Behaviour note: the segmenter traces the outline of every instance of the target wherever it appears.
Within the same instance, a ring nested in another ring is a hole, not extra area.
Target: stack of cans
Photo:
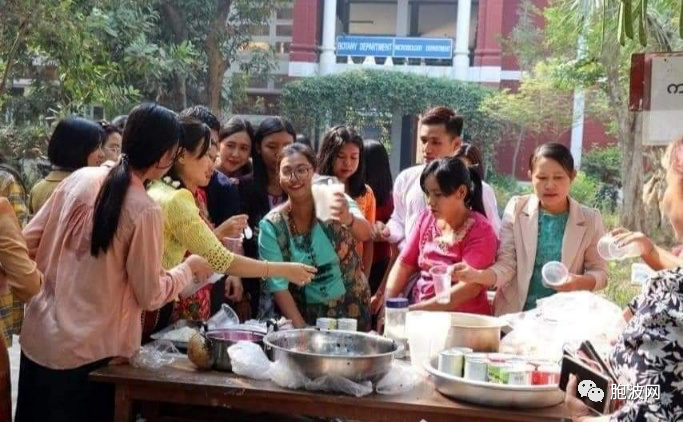
[[[548,361],[536,361],[517,356],[497,353],[473,353],[469,348],[456,348],[443,351],[439,356],[439,370],[448,374],[474,381],[520,386],[533,385],[549,385],[559,383],[560,367],[557,363]]]

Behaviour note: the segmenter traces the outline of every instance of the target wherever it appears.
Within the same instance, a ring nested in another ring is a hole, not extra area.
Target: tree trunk
[[[11,71],[15,62],[15,57],[27,34],[31,19],[32,19],[35,13],[35,8],[20,24],[14,41],[6,59],[6,63],[2,78],[0,81],[0,98],[7,88],[7,82],[11,74]]]
[[[188,40],[188,29],[185,20],[180,12],[168,1],[161,3],[161,11],[172,32],[175,43],[179,44]],[[168,100],[173,107],[177,109],[186,109],[188,104],[187,97],[187,82],[185,76],[175,74],[175,83],[168,93]]]
[[[626,116],[619,118],[619,129],[622,153],[622,187],[623,197],[621,214],[620,219],[621,225],[633,231],[639,231],[643,230],[642,222],[643,224],[644,214],[642,196],[644,180],[643,175],[644,170],[643,165],[642,144],[641,140],[642,122],[642,116],[630,113],[624,113]],[[629,130],[624,132],[624,128]]]
[[[622,203],[620,219],[620,224],[628,229],[638,231],[642,230],[643,212],[642,196],[643,182],[643,160],[641,135],[642,125],[642,118],[637,114],[629,111],[626,99],[626,85],[621,78],[619,66],[621,62],[621,52],[620,47],[615,36],[609,36],[606,40],[603,47],[602,60],[605,67],[607,79],[607,94],[609,102],[617,121],[617,136],[622,154],[621,176],[622,182]]]
[[[513,179],[516,179],[517,162],[522,143],[524,136],[525,131],[523,127],[519,127],[519,132],[514,150],[513,154],[512,167],[512,175]]]
[[[216,49],[207,48],[208,58],[208,70],[206,86],[206,98],[207,106],[211,109],[214,114],[219,115],[221,112],[221,98],[224,75],[228,68],[227,62],[223,57],[222,53]]]
[[[205,42],[207,57],[207,65],[206,96],[207,104],[216,115],[221,115],[221,97],[225,73],[228,69],[230,64],[221,48],[221,44],[227,29],[227,19],[230,11],[232,0],[219,0],[215,19],[210,24],[212,29],[209,33]]]

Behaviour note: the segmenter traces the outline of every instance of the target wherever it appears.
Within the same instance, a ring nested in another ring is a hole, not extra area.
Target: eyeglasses
[[[121,152],[121,148],[120,146],[110,145],[111,146],[106,146],[103,148],[113,153],[117,154]]]
[[[280,173],[281,178],[289,180],[293,179],[300,180],[307,177],[312,169],[311,167],[307,166],[301,166],[291,170],[287,170],[283,169]]]

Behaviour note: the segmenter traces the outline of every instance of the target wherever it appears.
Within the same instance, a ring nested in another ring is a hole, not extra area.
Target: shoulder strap
[[[283,261],[288,262],[292,262],[290,247],[290,235],[287,221],[287,217],[284,213],[278,212],[279,221],[273,221],[267,215],[263,220],[272,226],[276,234],[276,238],[283,257]],[[299,287],[291,283],[287,287],[298,306],[305,319],[306,311],[305,287]]]

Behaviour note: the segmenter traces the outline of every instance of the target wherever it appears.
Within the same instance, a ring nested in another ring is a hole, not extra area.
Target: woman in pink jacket
[[[118,358],[130,358],[138,351],[141,339],[141,316],[143,310],[153,310],[174,299],[193,279],[204,280],[212,271],[207,261],[199,256],[191,256],[183,263],[167,271],[162,268],[161,259],[163,248],[161,208],[145,193],[144,182],[162,177],[177,158],[180,127],[175,114],[156,104],[146,104],[133,109],[123,133],[122,158],[112,167],[92,167],[78,170],[62,182],[24,231],[29,253],[44,276],[43,288],[27,305],[20,339],[22,351],[16,421],[107,421],[113,418],[113,391],[110,386],[89,382],[88,374]]]

